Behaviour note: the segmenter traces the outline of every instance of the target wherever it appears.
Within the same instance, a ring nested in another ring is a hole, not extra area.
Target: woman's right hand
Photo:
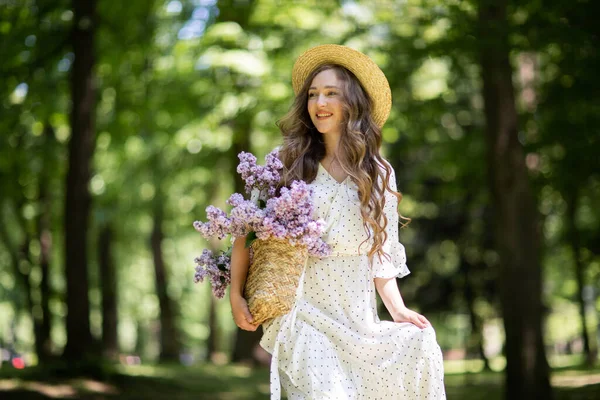
[[[230,295],[230,301],[234,320],[237,326],[241,329],[248,331],[255,331],[258,327],[258,325],[253,324],[254,320],[250,312],[246,301],[241,295],[232,293]]]

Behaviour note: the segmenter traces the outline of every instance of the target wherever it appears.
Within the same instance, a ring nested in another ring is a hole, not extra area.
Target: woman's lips
[[[332,116],[334,114],[328,113],[320,113],[316,114],[317,119],[320,120],[328,118]]]

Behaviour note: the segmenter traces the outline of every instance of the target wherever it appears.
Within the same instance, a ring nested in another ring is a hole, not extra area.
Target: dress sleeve
[[[386,190],[385,195],[386,203],[385,201],[384,212],[388,221],[386,228],[387,238],[383,245],[383,250],[389,257],[374,255],[372,265],[373,277],[378,278],[391,278],[396,277],[401,278],[409,274],[410,272],[406,264],[406,256],[404,246],[399,242],[398,233],[399,220],[398,207],[398,198]],[[392,167],[389,184],[392,190],[397,191],[395,172]]]

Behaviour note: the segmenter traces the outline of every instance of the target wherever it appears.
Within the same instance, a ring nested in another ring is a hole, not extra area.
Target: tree
[[[94,45],[96,26],[96,0],[73,0],[74,19],[71,39],[75,58],[71,69],[71,87],[72,105],[70,117],[71,135],[69,146],[69,164],[66,182],[65,223],[65,271],[67,287],[66,299],[68,311],[66,323],[67,341],[63,356],[68,361],[81,361],[92,356],[94,347],[90,328],[89,281],[88,274],[87,241],[91,201],[88,189],[95,136],[94,123],[95,106],[94,67]]]
[[[162,202],[164,198],[158,195],[154,203],[153,222],[153,227],[150,239],[150,243],[153,257],[155,272],[156,291],[159,300],[160,310],[160,361],[164,362],[173,361],[178,361],[180,353],[180,335],[177,326],[177,308],[175,303],[170,297],[167,290],[168,286],[168,272],[162,250],[162,242],[164,237],[162,224],[164,220],[164,206]]]
[[[541,292],[542,286],[540,248],[541,240],[536,202],[531,190],[522,146],[519,141],[517,115],[509,54],[507,13],[507,0],[481,0],[479,4],[480,52],[481,68],[488,148],[488,162],[494,219],[495,244],[500,258],[499,288],[506,337],[505,350],[507,360],[505,398],[510,399],[540,398],[551,399],[552,395],[549,379],[549,370],[545,354],[541,322],[543,311]]]
[[[589,18],[589,10],[586,6],[575,7],[569,1],[558,1],[548,8],[533,4],[528,6],[531,17],[524,25],[527,35],[538,52],[536,59],[538,90],[534,99],[534,112],[528,124],[527,136],[535,138],[532,147],[538,177],[536,181],[542,188],[542,193],[549,193],[548,188],[552,188],[564,206],[559,209],[562,221],[560,233],[555,240],[547,239],[548,259],[555,258],[562,249],[569,249],[574,280],[577,288],[577,295],[568,297],[576,302],[579,310],[581,336],[586,364],[593,365],[596,361],[598,344],[594,333],[590,334],[586,309],[592,299],[586,299],[586,292],[593,292],[593,261],[599,255],[598,247],[599,215],[589,203],[597,202],[597,183],[600,176],[600,160],[597,155],[600,136],[600,84],[596,72],[600,66],[600,55],[597,49],[597,27],[595,21]],[[549,168],[544,168],[540,160],[547,160]],[[560,264],[561,273],[565,267]],[[565,282],[573,283],[568,278]]]
[[[53,318],[50,309],[50,300],[56,298],[49,278],[55,266],[51,262],[55,247],[51,241],[61,213],[56,206],[60,193],[59,182],[63,169],[59,163],[64,147],[57,141],[52,120],[61,114],[60,104],[65,97],[61,85],[65,74],[54,67],[66,51],[68,35],[67,24],[60,19],[64,4],[24,7],[11,3],[1,8],[0,17],[4,22],[0,51],[4,55],[0,68],[3,77],[0,89],[3,105],[1,113],[0,173],[2,174],[3,240],[7,252],[16,258],[18,268],[14,274],[19,283],[8,297],[13,299],[15,316],[21,312],[32,320],[34,349],[39,362],[44,363],[53,357],[54,346],[51,336]],[[27,342],[29,338],[20,335],[17,339],[17,347]],[[19,94],[15,96],[15,85]],[[25,299],[23,308],[21,297]]]
[[[114,261],[113,247],[114,235],[112,227],[106,222],[100,229],[98,249],[98,263],[100,274],[100,287],[102,298],[102,353],[105,358],[115,360],[118,356],[119,351],[118,336],[118,305],[117,274]]]

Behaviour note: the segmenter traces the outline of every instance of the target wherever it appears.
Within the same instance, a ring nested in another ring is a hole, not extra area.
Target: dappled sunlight
[[[425,60],[419,69],[415,71],[412,77],[413,91],[413,97],[417,100],[425,101],[433,99],[439,96],[448,89],[447,83],[450,66],[448,60],[430,58],[430,59]]]
[[[214,48],[209,48],[199,59],[197,65],[197,69],[206,69],[210,67],[224,67],[229,68],[233,71],[257,77],[263,76],[269,72],[269,66],[262,58],[248,51],[238,50],[220,51]]]
[[[157,365],[146,364],[148,365],[122,365],[118,367],[119,370],[128,375],[135,376],[158,377],[164,378],[167,377],[172,377],[177,374],[177,371],[171,368]]]
[[[475,359],[459,359],[455,360],[444,360],[444,371],[447,376],[450,375],[475,374],[484,372],[484,364],[483,360]],[[494,357],[489,359],[490,368],[493,370],[488,373],[493,373],[502,371],[506,364],[504,357]]]
[[[212,376],[223,376],[225,373],[232,376],[239,378],[249,378],[252,374],[254,370],[253,368],[248,366],[242,365],[232,365],[222,366],[210,365],[206,365],[202,367],[202,372],[207,375]]]
[[[85,391],[89,392],[109,394],[117,394],[118,390],[113,386],[106,383],[101,382],[93,380],[85,379],[78,382],[78,385],[82,387]]]
[[[8,379],[6,380],[0,380],[0,391],[11,391],[16,389],[20,387],[20,382],[17,380],[12,379]]]
[[[38,382],[26,382],[22,384],[22,389],[33,391],[37,392],[51,398],[66,398],[75,397],[77,392],[72,385],[66,384],[53,384]]]
[[[80,394],[87,393],[113,395],[119,394],[119,391],[115,386],[105,383],[89,379],[73,380],[62,382],[26,381],[15,379],[0,379],[0,398],[2,392],[12,392],[17,391],[21,392],[25,391],[38,393],[46,397],[59,399],[78,398]]]
[[[595,384],[600,384],[600,371],[591,372],[589,371],[567,371],[567,372],[552,376],[551,378],[551,382],[554,387],[578,387]]]

